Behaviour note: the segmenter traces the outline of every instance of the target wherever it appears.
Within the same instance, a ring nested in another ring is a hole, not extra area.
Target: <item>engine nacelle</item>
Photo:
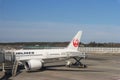
[[[40,60],[30,60],[26,62],[25,63],[25,68],[27,71],[31,71],[41,69],[43,65],[42,61]]]

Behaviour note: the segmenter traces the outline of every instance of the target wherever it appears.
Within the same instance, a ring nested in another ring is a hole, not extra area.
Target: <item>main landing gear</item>
[[[77,67],[82,68],[86,68],[88,67],[84,64],[81,64],[83,63],[79,61],[84,58],[82,57],[73,57],[73,59],[77,62],[74,63],[70,61],[67,61],[67,62],[66,66],[69,67]]]

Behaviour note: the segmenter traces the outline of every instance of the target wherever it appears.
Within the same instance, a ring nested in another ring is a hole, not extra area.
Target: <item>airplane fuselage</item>
[[[11,52],[16,56],[12,56],[15,57],[15,61],[16,60],[23,63],[25,67],[25,68],[27,71],[32,70],[36,70],[41,69],[44,65],[45,63],[63,60],[72,58],[76,60],[78,62],[75,64],[79,64],[82,65],[80,61],[81,59],[85,57],[85,54],[78,51],[79,44],[82,33],[82,31],[79,31],[72,40],[66,48],[62,49],[25,49],[15,50]],[[75,58],[78,57],[79,57],[79,59]]]
[[[38,60],[42,59],[42,60],[46,59],[59,58],[67,58],[75,56],[80,56],[81,53],[79,51],[71,50],[64,48],[66,49],[46,49],[42,50],[44,49],[39,50],[41,49],[37,50],[38,49],[34,50],[36,49],[32,50],[18,50],[14,51],[14,54],[16,54],[16,59],[21,61],[33,59],[38,59]]]

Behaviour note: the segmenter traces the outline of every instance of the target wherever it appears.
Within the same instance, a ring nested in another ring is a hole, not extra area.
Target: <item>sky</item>
[[[0,0],[0,42],[61,42],[70,41],[78,31],[82,30],[83,32],[81,42],[88,43],[92,41],[99,42],[111,42],[120,43],[120,35],[119,37],[120,31],[120,0]]]

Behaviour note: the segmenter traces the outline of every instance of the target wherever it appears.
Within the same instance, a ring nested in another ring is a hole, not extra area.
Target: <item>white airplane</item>
[[[75,59],[77,61],[73,64],[81,66],[86,67],[86,65],[84,65],[79,61],[85,57],[85,54],[80,52],[81,51],[78,51],[79,44],[82,33],[82,31],[79,31],[75,36],[67,47],[63,49],[29,49],[25,50],[23,49],[19,50],[15,50],[13,53],[15,54],[16,60],[22,62],[22,64],[26,67],[24,68],[28,71],[31,71],[41,69],[44,65],[45,64],[51,62],[63,60],[67,60],[71,58]],[[68,61],[66,65],[69,66],[71,66],[72,65],[70,61]]]

